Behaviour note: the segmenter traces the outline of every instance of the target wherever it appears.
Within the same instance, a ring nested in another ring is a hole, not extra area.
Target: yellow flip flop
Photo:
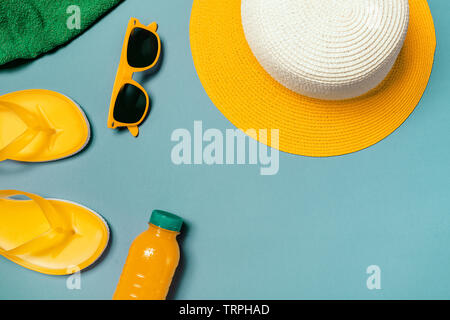
[[[44,162],[62,159],[70,156],[82,150],[87,144],[90,138],[90,126],[85,114],[77,104],[69,98],[59,93],[47,90],[35,89],[15,92],[0,96],[0,161],[7,160],[13,160],[27,162]]]
[[[45,199],[39,196],[29,193],[13,190],[1,190],[0,195],[0,255],[26,268],[46,274],[55,275],[62,275],[71,274],[87,267],[96,261],[102,254],[106,248],[109,240],[109,229],[107,223],[95,212],[83,206],[69,201],[53,199]],[[26,196],[28,200],[21,200],[14,198],[16,196]]]

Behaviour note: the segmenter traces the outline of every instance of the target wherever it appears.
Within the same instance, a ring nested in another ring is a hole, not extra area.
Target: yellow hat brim
[[[410,8],[410,23],[404,46],[394,67],[386,79],[375,89],[361,97],[342,101],[326,101],[306,97],[289,90],[272,78],[260,65],[253,54],[246,40],[241,21],[241,0],[194,0],[190,24],[190,41],[194,63],[199,77],[207,93],[215,105],[235,126],[244,131],[251,129],[279,129],[279,146],[273,146],[282,151],[303,156],[325,157],[347,154],[364,149],[382,140],[398,128],[408,117],[419,102],[426,88],[432,69],[436,44],[436,38],[433,20],[428,4],[426,0],[409,0]],[[271,147],[270,141],[266,143],[268,137],[254,136],[252,137]]]

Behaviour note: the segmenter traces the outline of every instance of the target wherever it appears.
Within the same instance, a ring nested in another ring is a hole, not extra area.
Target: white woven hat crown
[[[408,27],[409,17],[409,7],[408,0],[242,0],[242,23],[247,41],[256,58],[262,66],[273,78],[286,87],[300,94],[315,98],[330,100],[340,100],[361,96],[379,85],[386,77],[393,66],[402,48]]]

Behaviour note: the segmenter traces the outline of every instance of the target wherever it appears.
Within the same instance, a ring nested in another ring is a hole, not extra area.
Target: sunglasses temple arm
[[[138,126],[129,126],[127,127],[131,134],[135,137],[137,137],[139,133],[139,129]]]
[[[148,27],[151,31],[156,32],[158,28],[158,24],[156,22],[152,22],[152,23],[148,25]]]

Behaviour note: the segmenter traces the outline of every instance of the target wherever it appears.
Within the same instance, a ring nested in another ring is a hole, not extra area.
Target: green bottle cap
[[[152,213],[149,223],[153,224],[154,225],[167,230],[179,232],[181,228],[183,222],[182,218],[174,214],[165,211],[159,210],[154,210]]]

